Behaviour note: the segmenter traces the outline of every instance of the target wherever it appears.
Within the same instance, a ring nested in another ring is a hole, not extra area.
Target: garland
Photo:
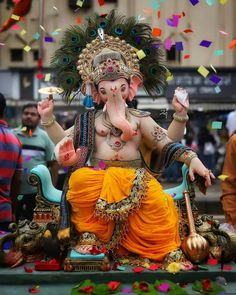
[[[185,288],[188,284],[181,284],[175,283],[169,280],[157,280],[152,284],[145,281],[135,281],[132,285],[130,284],[125,285],[118,281],[111,281],[108,283],[101,283],[97,284],[89,280],[85,280],[74,287],[71,291],[71,295],[85,295],[83,294],[96,295],[121,294],[130,294],[128,293],[137,294],[155,295],[157,294],[186,295],[191,294]],[[226,295],[225,290],[219,283],[206,279],[199,281],[195,281],[192,285],[192,290],[198,292],[205,295]]]

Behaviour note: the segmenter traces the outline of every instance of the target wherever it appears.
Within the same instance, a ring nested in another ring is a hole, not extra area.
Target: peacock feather
[[[71,102],[71,96],[79,91],[82,84],[82,80],[77,68],[77,63],[80,54],[87,44],[98,37],[98,28],[103,28],[105,34],[121,38],[119,39],[124,40],[138,50],[143,50],[146,56],[140,60],[140,71],[143,77],[143,86],[145,90],[150,96],[155,97],[163,93],[167,85],[166,78],[167,69],[164,65],[164,52],[160,39],[153,37],[151,27],[146,23],[139,22],[136,17],[127,17],[116,10],[112,10],[108,15],[102,16],[95,14],[87,18],[86,26],[71,26],[66,30],[62,39],[61,46],[54,54],[51,60],[51,64],[56,76],[58,86],[64,89],[63,96],[68,102]]]

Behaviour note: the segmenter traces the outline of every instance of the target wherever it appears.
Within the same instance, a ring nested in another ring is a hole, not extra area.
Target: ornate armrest
[[[189,171],[187,165],[184,164],[182,167],[182,175],[183,179],[181,184],[175,187],[163,190],[166,192],[166,193],[172,195],[174,200],[176,201],[182,199],[183,197],[183,192],[189,190],[188,179],[187,181],[188,171]]]
[[[41,197],[45,199],[49,202],[59,204],[61,200],[62,191],[55,188],[52,183],[51,179],[51,175],[48,168],[45,166],[40,164],[40,165],[35,166],[30,172],[29,181],[32,185],[36,186],[37,184],[39,192],[41,192]]]

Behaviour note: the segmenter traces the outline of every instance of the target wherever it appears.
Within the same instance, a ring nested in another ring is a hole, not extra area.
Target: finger
[[[195,179],[193,171],[190,169],[189,172],[189,176],[191,180],[192,181],[196,180]]]

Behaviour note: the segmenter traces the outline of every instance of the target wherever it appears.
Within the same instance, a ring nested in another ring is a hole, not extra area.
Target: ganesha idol
[[[67,239],[73,231],[78,237],[72,251],[83,254],[88,253],[93,247],[104,248],[121,257],[131,254],[161,262],[171,253],[179,249],[181,244],[179,232],[178,214],[172,196],[165,193],[161,185],[150,170],[150,153],[156,151],[159,156],[156,165],[158,173],[175,160],[188,164],[190,180],[194,180],[196,173],[204,178],[206,187],[211,185],[212,174],[198,158],[196,153],[178,142],[182,138],[187,120],[188,101],[184,104],[179,103],[177,97],[173,98],[174,113],[172,122],[167,130],[163,129],[150,117],[150,113],[135,109],[130,106],[141,85],[152,97],[162,91],[166,83],[166,69],[162,64],[162,53],[159,41],[151,35],[151,28],[146,24],[139,23],[136,19],[118,15],[115,10],[106,16],[91,18],[85,31],[77,26],[66,31],[61,48],[57,50],[53,58],[53,66],[57,73],[59,86],[64,89],[63,95],[70,101],[75,91],[80,91],[86,95],[86,105],[92,106],[87,100],[92,99],[95,106],[77,117],[74,125],[66,131],[57,123],[53,114],[53,100],[49,98],[39,102],[38,107],[42,124],[56,145],[55,153],[58,161],[63,167],[69,167],[69,175],[63,196],[64,203],[61,207],[60,229],[58,233],[59,239]],[[141,61],[136,54],[137,49],[148,53]],[[141,41],[136,43],[137,35]],[[66,209],[70,206],[70,212]]]

